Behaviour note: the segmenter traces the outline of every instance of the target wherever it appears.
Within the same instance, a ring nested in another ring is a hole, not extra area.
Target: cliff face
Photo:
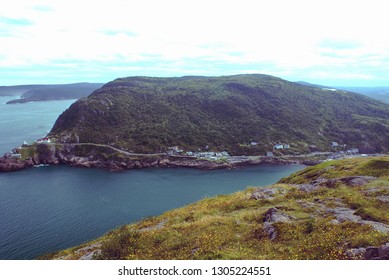
[[[50,137],[55,138],[62,143],[84,143],[109,144],[129,151],[145,153],[156,153],[166,151],[167,147],[178,146],[187,151],[196,151],[207,146],[212,150],[219,151],[225,150],[234,155],[246,155],[263,154],[272,150],[274,145],[280,143],[289,144],[289,152],[308,152],[310,144],[323,151],[330,150],[331,141],[352,148],[356,148],[365,153],[389,151],[389,106],[364,96],[343,91],[330,91],[289,82],[278,78],[264,75],[236,75],[238,76],[163,78],[135,77],[118,79],[107,84],[89,96],[76,102],[59,117],[50,133]]]

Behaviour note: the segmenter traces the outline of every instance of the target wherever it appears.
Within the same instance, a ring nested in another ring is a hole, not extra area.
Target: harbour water
[[[147,217],[160,214],[166,211],[189,204],[203,198],[238,191],[250,186],[266,186],[304,167],[299,165],[259,165],[240,169],[207,171],[179,168],[157,168],[137,170],[115,173],[99,169],[86,169],[63,166],[54,166],[33,168],[11,173],[0,173],[0,259],[33,259],[42,254],[74,246],[95,238],[123,224],[135,222]],[[0,97],[0,153],[4,153],[26,140],[28,142],[43,136],[50,130],[57,116],[74,101],[56,101],[6,105],[4,101],[11,98]]]

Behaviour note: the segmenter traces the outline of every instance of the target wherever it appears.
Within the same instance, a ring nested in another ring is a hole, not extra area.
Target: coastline
[[[0,172],[10,172],[43,165],[58,165],[62,164],[76,167],[93,168],[101,168],[111,171],[121,171],[134,169],[154,167],[169,168],[173,167],[182,168],[191,168],[207,170],[222,169],[230,169],[267,163],[272,164],[292,164],[313,165],[321,162],[317,160],[310,160],[303,157],[298,159],[294,158],[271,157],[261,156],[233,156],[227,157],[221,160],[210,160],[196,157],[161,154],[138,154],[126,152],[110,146],[88,143],[86,144],[40,144],[15,148],[12,153],[9,153],[0,158]]]

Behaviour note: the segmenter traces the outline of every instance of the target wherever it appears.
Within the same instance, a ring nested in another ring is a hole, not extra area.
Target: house
[[[170,146],[172,147],[168,147],[167,150],[168,150],[167,153],[169,155],[173,155],[178,153],[179,149],[179,147],[177,146]]]
[[[228,152],[224,151],[222,151],[221,154],[222,156],[227,157],[229,156]]]
[[[15,154],[11,154],[11,158],[14,158],[21,159],[22,155],[17,153]]]
[[[49,138],[45,137],[46,138],[41,138],[36,141],[36,143],[40,144],[44,143],[45,144],[51,143],[51,140]]]
[[[253,141],[249,144],[252,146],[257,146],[258,144],[258,143]]]
[[[290,145],[288,144],[277,144],[273,146],[273,148],[278,150],[281,149],[289,149],[290,147]]]
[[[345,152],[348,154],[359,154],[359,149],[355,148],[353,148],[348,150]]]
[[[273,155],[274,157],[273,152],[267,152],[266,155],[268,157],[273,157]]]
[[[213,152],[203,152],[199,153],[199,156],[202,157],[209,158],[215,156],[215,153]]]
[[[332,142],[331,145],[331,147],[337,147],[340,145],[336,142]]]

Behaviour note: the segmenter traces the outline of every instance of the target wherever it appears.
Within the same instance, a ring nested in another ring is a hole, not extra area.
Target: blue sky
[[[0,85],[51,83],[92,82],[107,82],[118,77],[142,75],[160,76],[209,75],[216,76],[243,73],[262,73],[276,76],[293,81],[304,81],[326,85],[351,86],[389,86],[389,37],[386,29],[389,25],[386,1],[373,0],[365,1],[320,1],[295,0],[291,1],[209,0],[163,0],[101,0],[97,1],[83,0],[3,0],[0,12]]]

